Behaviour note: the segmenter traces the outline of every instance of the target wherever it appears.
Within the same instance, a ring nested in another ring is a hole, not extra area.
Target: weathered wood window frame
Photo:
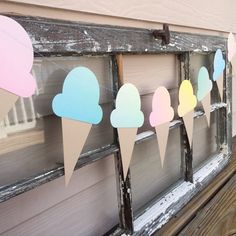
[[[209,54],[219,49],[223,50],[226,61],[226,39],[222,37],[191,34],[176,32],[171,32],[169,45],[162,45],[161,41],[154,38],[151,30],[145,29],[119,27],[103,25],[88,24],[60,21],[38,18],[10,15],[16,20],[25,28],[31,37],[35,51],[35,57],[50,56],[109,55],[112,69],[113,81],[114,99],[119,88],[122,82],[122,54],[154,54],[169,53],[176,54],[179,59],[179,71],[181,80],[185,79],[189,79],[190,59],[191,53]],[[111,154],[115,154],[119,213],[119,225],[108,233],[114,235],[119,235],[123,233],[138,235],[149,235],[156,231],[172,217],[177,212],[196,194],[208,184],[226,165],[229,161],[232,153],[231,141],[232,133],[232,121],[231,106],[232,98],[231,65],[227,62],[225,73],[223,102],[213,104],[211,108],[211,112],[217,112],[217,126],[218,147],[219,153],[213,156],[196,171],[193,174],[192,161],[192,149],[190,148],[183,123],[181,119],[171,122],[170,130],[180,126],[181,134],[181,141],[183,180],[176,183],[172,189],[161,197],[151,202],[150,205],[137,215],[133,216],[132,206],[130,172],[125,181],[123,177],[121,157],[120,155],[118,138],[116,129],[114,129],[114,143],[107,147],[85,153],[80,158],[76,167],[77,169],[101,159]],[[29,178],[7,186],[0,187],[0,202],[5,201],[12,197],[34,188],[38,186],[61,176],[65,173],[62,164],[61,166]],[[155,137],[155,133],[151,132],[147,135],[137,137],[136,143],[144,142]],[[204,111],[195,111],[195,119],[204,115]],[[68,40],[73,41],[73,44],[68,44]],[[178,193],[182,190],[182,194]]]

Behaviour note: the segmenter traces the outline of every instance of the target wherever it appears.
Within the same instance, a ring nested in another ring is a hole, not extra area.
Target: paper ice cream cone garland
[[[62,118],[64,158],[66,185],[68,184],[73,172],[74,168],[79,157],[90,130],[93,124],[98,124],[102,118],[102,110],[99,104],[99,86],[96,77],[90,69],[83,67],[77,67],[68,74],[63,85],[62,93],[57,95],[53,101],[53,110],[55,114]],[[111,112],[110,119],[112,126],[118,129],[119,142],[121,153],[123,172],[124,178],[126,178],[131,160],[138,128],[142,126],[144,122],[144,115],[141,109],[141,102],[139,93],[136,87],[129,83],[125,83],[119,90],[116,99],[116,108]],[[152,111],[149,117],[150,125],[155,128],[158,141],[159,151],[162,167],[164,166],[165,155],[169,131],[169,125],[174,116],[174,111],[171,105],[169,91],[164,87],[158,87],[154,94],[152,101]],[[193,92],[192,83],[188,80],[183,80],[179,89],[179,98],[178,115],[183,118],[190,146],[192,144],[194,109],[197,103],[197,99]],[[199,71],[198,78],[198,89],[197,94],[198,100],[202,102],[207,118],[210,110],[210,100],[205,98],[210,98],[210,92],[212,88],[212,83],[209,78],[209,74],[206,68],[202,67]],[[210,121],[208,117],[208,126]]]
[[[92,125],[97,124],[102,121],[103,113],[102,109],[99,103],[100,93],[98,81],[94,73],[89,69],[85,67],[75,67],[67,76],[63,84],[62,93],[55,96],[52,105],[53,110],[56,115],[62,118],[63,142],[66,186],[69,182],[76,164],[91,129]],[[36,82],[31,73],[33,63],[34,55],[32,43],[29,36],[23,27],[14,20],[8,17],[0,15],[0,100],[3,101],[0,107],[0,122],[13,106],[19,97],[29,97],[33,95],[36,89]],[[193,92],[193,86],[189,80],[182,81],[179,90],[179,98],[178,115],[183,118],[190,146],[192,145],[193,125],[193,113],[197,103],[197,99],[201,102],[205,113],[208,126],[210,126],[211,96],[212,84],[211,78],[216,82],[219,92],[221,100],[223,100],[223,92],[224,72],[226,64],[222,52],[219,48],[215,53],[213,67],[213,74],[209,75],[207,68],[203,66],[199,69],[197,81],[197,98]],[[126,83],[119,89],[116,100],[116,108],[111,112],[110,119],[112,126],[118,129],[119,143],[122,156],[123,173],[125,178],[128,172],[138,128],[142,126],[144,122],[144,115],[141,109],[140,95],[136,87],[130,83]],[[162,167],[164,164],[166,149],[169,132],[169,125],[174,116],[174,111],[171,105],[169,91],[162,86],[157,88],[153,96],[152,103],[152,110],[149,116],[150,125],[155,128],[157,137]],[[227,43],[228,51],[227,58],[229,62],[236,58],[236,42],[233,34],[230,32]]]
[[[119,141],[121,152],[123,171],[124,178],[126,178],[129,167],[131,160],[137,132],[138,128],[142,126],[144,122],[144,115],[141,110],[141,102],[139,93],[136,87],[129,83],[125,83],[119,90],[116,99],[116,109],[112,111],[110,118],[111,123],[113,127],[117,128],[118,131]]]

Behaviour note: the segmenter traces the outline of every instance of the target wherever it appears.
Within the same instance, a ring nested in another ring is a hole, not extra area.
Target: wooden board
[[[1,234],[1,236],[37,236],[41,235],[62,236],[68,235],[73,236],[102,235],[115,225],[118,223],[116,195],[115,176],[107,176],[104,180],[97,183],[83,191],[68,198],[50,208],[50,207],[26,221],[21,221],[21,223]],[[18,213],[9,220],[8,225],[17,218],[20,219],[23,212],[27,211],[28,205],[23,199],[23,205],[20,211],[14,213]],[[36,205],[39,199],[35,198],[28,199]],[[42,199],[40,203],[47,202],[48,199]],[[18,209],[22,203],[18,202]],[[76,181],[79,182],[79,177]]]
[[[212,236],[216,236],[235,235],[236,229],[236,196],[235,192],[236,186],[236,175],[234,175],[229,181],[215,196],[205,207],[198,212],[196,217],[179,233],[179,236],[186,236],[184,235],[193,236],[205,235]]]
[[[167,45],[162,45],[162,39],[155,39],[152,29],[131,28],[123,27],[117,27],[106,25],[85,24],[80,22],[57,21],[48,19],[9,15],[23,26],[29,34],[33,43],[34,51],[36,56],[55,55],[59,56],[80,55],[100,55],[116,53],[135,54],[142,54],[179,53],[189,51],[205,52],[214,51],[218,49],[225,51],[226,42],[226,38],[214,36],[210,36],[195,34],[189,34],[170,31],[170,43]]]
[[[77,194],[84,192],[87,193],[87,190],[93,186],[96,186],[96,188],[100,188],[102,192],[106,191],[106,184],[102,186],[98,183],[110,178],[108,177],[115,176],[114,160],[112,156],[111,156],[93,164],[87,166],[78,171],[75,171],[70,183],[68,187],[65,187],[64,182],[64,176],[57,179],[25,193],[0,204],[0,234],[36,216],[37,215],[42,213],[48,209],[51,209],[62,202],[67,200],[74,196],[78,195],[78,199],[77,203],[81,208],[80,202],[87,201],[82,196]],[[114,189],[114,195],[110,196],[109,201],[115,203],[116,203],[115,183],[113,179],[113,182],[110,182],[110,189]],[[87,200],[89,201],[93,195],[97,196],[94,191]],[[117,206],[118,205],[114,205],[114,209],[110,209],[113,213]],[[72,209],[76,206],[72,204],[68,209]],[[55,220],[60,219],[60,215]],[[32,235],[30,234],[24,234],[27,235]]]
[[[178,77],[177,66],[178,62],[176,56],[171,54],[165,55],[127,55],[123,56],[123,79],[125,83],[129,82],[135,85],[138,89],[141,95],[144,94],[154,93],[158,86],[164,86],[168,89],[178,88]]]
[[[207,203],[209,201],[215,196],[222,186],[224,186],[227,181],[232,177],[235,172],[236,168],[236,157],[235,153],[236,151],[235,138],[234,140],[233,151],[234,155],[233,155],[231,163],[216,177],[214,181],[207,186],[203,191],[192,199],[182,210],[157,232],[156,231],[155,236],[170,235],[177,235],[197,214],[199,210],[200,209],[204,207]]]
[[[236,32],[236,24],[234,11],[236,4],[234,0],[228,0],[224,2],[220,0],[215,0],[213,5],[211,1],[206,1],[202,0],[198,1],[178,0],[173,2],[172,0],[157,0],[159,1],[152,0],[148,2],[144,0],[128,1],[122,0],[116,3],[115,8],[113,2],[105,0],[91,1],[86,1],[84,0],[80,1],[70,0],[66,1],[62,0],[55,1],[51,0],[40,0],[36,1],[32,0],[7,0],[10,2],[15,2],[31,4],[54,8],[97,14],[129,19],[133,19],[154,22],[163,22],[175,25],[180,25],[184,26],[216,30],[221,31],[232,31]]]

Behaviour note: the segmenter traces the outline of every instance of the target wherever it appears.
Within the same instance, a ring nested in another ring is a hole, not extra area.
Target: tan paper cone
[[[223,101],[223,84],[224,80],[223,73],[217,81],[216,79],[218,89],[220,94],[221,101]]]
[[[126,179],[127,174],[131,160],[136,136],[138,128],[118,128],[119,141],[120,145],[122,162],[123,168],[124,179]]]
[[[92,124],[87,123],[68,119],[62,117],[63,144],[64,154],[65,181],[65,185],[67,186],[73,173],[75,166],[80,155],[85,142],[91,129]]]
[[[211,106],[210,108],[211,104],[211,97],[210,93],[208,94],[203,98],[201,102],[202,102],[203,108],[205,112],[205,115],[207,120],[208,128],[210,125],[210,112]]]
[[[1,101],[0,106],[0,121],[2,121],[14,105],[16,102],[18,98],[18,96],[5,90],[1,89],[0,90],[0,103]]]
[[[164,161],[165,157],[166,147],[168,139],[169,131],[169,122],[165,123],[161,125],[155,127],[156,133],[157,136],[159,149],[161,161],[162,167],[164,166]]]
[[[232,73],[235,78],[236,76],[236,56],[234,56],[231,61],[232,69]]]
[[[187,134],[190,146],[191,148],[192,144],[193,128],[193,118],[194,112],[193,110],[189,112],[184,116],[183,115],[183,119]]]

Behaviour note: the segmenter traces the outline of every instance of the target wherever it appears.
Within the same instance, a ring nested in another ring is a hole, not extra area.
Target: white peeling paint
[[[228,103],[227,109],[228,107],[228,111],[227,114],[230,114],[231,112],[231,107]]]
[[[194,189],[194,184],[193,184],[189,182],[183,182],[183,183],[169,193],[163,197],[153,206],[148,209],[144,214],[137,218],[134,222],[134,230],[137,231],[141,230],[144,226],[150,222],[154,221],[157,217],[164,213],[165,215],[166,213],[166,220],[160,222],[158,228],[159,228],[164,224],[165,224],[170,217],[170,215],[166,212],[169,207],[175,203],[181,198],[187,194],[190,191]]]
[[[132,47],[132,45],[128,44],[127,43],[127,48],[128,46],[127,51],[131,51]]]
[[[94,45],[92,49],[91,50],[95,52],[99,50],[100,50],[100,44],[94,40],[93,41],[93,45]]]
[[[202,50],[205,51],[209,51],[208,47],[203,45],[202,46]]]
[[[173,120],[172,122],[171,120],[170,127],[176,126],[175,125],[183,123],[179,120]]]
[[[68,49],[76,45],[78,43],[67,43],[66,45],[66,49]]]
[[[138,141],[150,136],[154,134],[154,132],[152,131],[146,131],[141,133],[137,135],[136,136],[136,140],[134,141]]]
[[[193,177],[193,183],[187,182],[182,182],[175,188],[160,199],[140,216],[134,221],[134,231],[137,232],[146,226],[151,224],[153,222],[159,217],[159,221],[157,226],[154,230],[161,228],[165,223],[167,223],[174,213],[176,213],[173,209],[167,209],[178,203],[180,199],[189,196],[190,199],[199,184],[200,184],[205,180],[209,178],[209,175],[217,171],[220,167],[224,166],[221,164],[227,162],[227,158],[221,153],[216,155],[205,165],[196,172]],[[152,233],[154,232],[148,232],[148,235]]]
[[[227,104],[223,102],[219,102],[221,103],[215,103],[211,105],[211,112],[218,109],[223,107],[227,107]]]
[[[107,52],[111,52],[111,45],[109,44],[108,43]]]
[[[175,47],[175,43],[169,43],[168,46]]]
[[[182,48],[176,45],[176,48],[180,50],[182,50]]]

